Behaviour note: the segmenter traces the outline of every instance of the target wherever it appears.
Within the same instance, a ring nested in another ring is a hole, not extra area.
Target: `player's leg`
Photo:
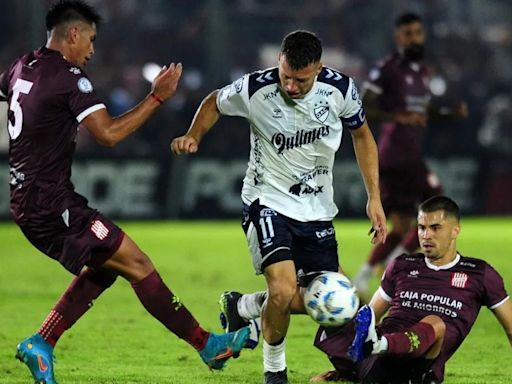
[[[341,327],[320,327],[317,332],[313,345],[326,354],[335,369],[313,376],[310,382],[333,382],[338,381],[359,382],[358,371],[358,366],[348,356],[348,351],[355,334],[355,322],[351,321]]]
[[[353,280],[355,286],[363,299],[369,294],[368,290],[370,281],[375,275],[379,276],[383,270],[383,265],[389,255],[400,243],[413,225],[413,220],[415,209],[415,204],[418,194],[414,186],[414,181],[416,177],[413,172],[405,172],[393,170],[381,170],[380,176],[381,199],[387,216],[391,223],[390,230],[385,243],[379,244],[373,247],[367,261],[363,264]]]
[[[58,220],[48,220],[44,226],[28,224],[20,228],[34,246],[52,258],[58,260],[64,267],[77,275],[46,318],[37,333],[21,342],[17,348],[16,356],[27,365],[33,376],[37,380],[51,383],[55,382],[53,368],[53,350],[61,335],[68,329],[92,306],[92,302],[103,292],[113,284],[116,278],[115,274],[100,270],[97,266],[118,249],[123,235],[121,230],[110,221],[88,207],[76,207],[69,212],[69,219],[66,223],[57,216]],[[81,271],[85,265],[91,265],[91,267]]]
[[[214,369],[220,369],[228,358],[234,353],[238,354],[244,345],[249,335],[249,328],[243,328],[236,332],[220,335],[211,334],[203,329],[177,296],[171,291],[163,281],[151,261],[128,236],[125,236],[117,252],[103,264],[102,269],[114,271],[128,280],[142,304],[150,314],[158,320],[168,329],[176,335],[187,342],[197,350],[205,363]]]
[[[288,218],[267,207],[260,205],[258,199],[249,206],[244,205],[244,217],[242,225],[247,238],[249,250],[252,257],[253,265],[257,274],[264,274],[267,282],[267,296],[262,308],[262,330],[264,341],[263,346],[265,383],[287,383],[285,353],[285,338],[289,323],[290,309],[290,304],[297,289],[296,274],[291,252],[292,236],[288,226]]]
[[[444,193],[436,175],[428,170],[425,164],[423,164],[418,167],[415,180],[413,184],[415,185],[414,189],[418,197],[417,201],[424,201],[429,198]],[[419,243],[416,225],[413,225],[403,237],[399,244],[390,252],[386,259],[385,266],[391,261],[402,254],[415,252],[419,248]]]
[[[350,350],[351,357],[356,361],[360,361],[372,354],[409,355],[413,357],[421,357],[429,359],[434,359],[439,354],[444,337],[446,327],[441,318],[435,315],[428,315],[419,322],[408,328],[398,332],[386,333],[379,336],[375,326],[375,317],[372,309],[368,306],[363,306],[358,313],[356,317],[356,334]]]

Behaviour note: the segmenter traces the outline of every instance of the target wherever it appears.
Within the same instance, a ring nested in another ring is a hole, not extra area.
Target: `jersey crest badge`
[[[325,123],[329,115],[329,112],[330,108],[327,102],[323,101],[319,101],[321,102],[315,104],[314,113],[316,119],[322,123]]]
[[[453,287],[460,288],[466,288],[468,281],[469,277],[466,273],[458,272],[453,272],[451,278],[451,284]]]
[[[84,93],[89,93],[93,91],[93,87],[91,82],[87,78],[83,77],[78,80],[77,85],[79,90]]]

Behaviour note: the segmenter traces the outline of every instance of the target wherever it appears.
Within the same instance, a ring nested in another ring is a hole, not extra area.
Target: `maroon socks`
[[[38,332],[48,343],[54,346],[64,331],[72,326],[92,305],[92,301],[98,297],[101,293],[112,285],[115,281],[116,277],[104,272],[88,268],[75,278],[42,324]]]
[[[209,333],[202,329],[196,320],[181,302],[178,297],[174,295],[164,283],[156,270],[138,282],[132,283],[132,286],[139,299],[148,312],[157,319],[167,328],[179,337],[183,339],[199,351],[204,348],[209,337]]]
[[[425,354],[435,341],[435,333],[434,328],[429,323],[419,322],[408,329],[408,330],[400,332],[386,334],[384,335],[387,340],[388,344],[387,352],[393,354],[410,354],[415,357],[419,357]]]

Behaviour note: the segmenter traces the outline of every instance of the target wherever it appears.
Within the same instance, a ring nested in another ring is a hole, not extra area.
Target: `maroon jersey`
[[[395,332],[411,326],[419,321],[427,315],[437,315],[442,318],[446,325],[446,332],[441,355],[436,360],[433,367],[434,373],[439,380],[443,377],[445,363],[457,349],[470,331],[479,313],[481,306],[486,306],[493,310],[508,299],[502,277],[488,264],[482,260],[458,255],[454,261],[447,265],[438,267],[428,262],[422,253],[415,255],[403,255],[394,260],[388,267],[383,277],[379,291],[382,297],[390,303],[390,311],[379,326],[380,333]]]
[[[429,80],[429,71],[423,64],[406,61],[397,54],[395,54],[379,63],[377,67],[370,72],[369,81],[365,87],[380,95],[379,102],[382,110],[390,113],[409,112],[426,113],[430,98],[428,86]],[[413,166],[421,161],[421,145],[422,127],[399,124],[394,122],[382,122],[379,138],[379,159],[381,167]]]
[[[74,192],[74,188],[70,180],[72,158],[75,146],[75,139],[79,123],[92,112],[105,107],[94,91],[91,83],[85,73],[79,68],[66,61],[60,53],[43,47],[14,61],[6,71],[0,75],[0,95],[6,97],[9,105],[8,120],[8,127],[10,139],[9,154],[9,162],[11,177],[11,213],[18,223],[35,218],[52,216],[63,211],[76,203],[83,204],[86,200]]]

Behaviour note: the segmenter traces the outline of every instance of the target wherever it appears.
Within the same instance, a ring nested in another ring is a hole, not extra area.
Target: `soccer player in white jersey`
[[[243,213],[243,225],[256,272],[265,276],[268,292],[262,311],[263,354],[265,383],[270,384],[288,383],[285,356],[285,338],[289,324],[290,313],[303,313],[304,309],[297,281],[303,286],[317,273],[323,271],[339,271],[336,237],[332,221],[338,211],[333,199],[332,172],[335,154],[341,143],[343,126],[351,131],[356,156],[368,196],[367,213],[372,225],[373,243],[386,241],[386,221],[380,198],[377,149],[375,141],[367,124],[356,86],[351,78],[321,64],[322,45],[317,36],[309,31],[294,31],[284,38],[278,58],[278,66],[246,75],[229,85],[214,91],[203,100],[186,134],[173,140],[171,147],[175,154],[196,153],[203,137],[222,115],[241,116],[249,120],[251,132],[251,149],[249,163],[242,189]]]

